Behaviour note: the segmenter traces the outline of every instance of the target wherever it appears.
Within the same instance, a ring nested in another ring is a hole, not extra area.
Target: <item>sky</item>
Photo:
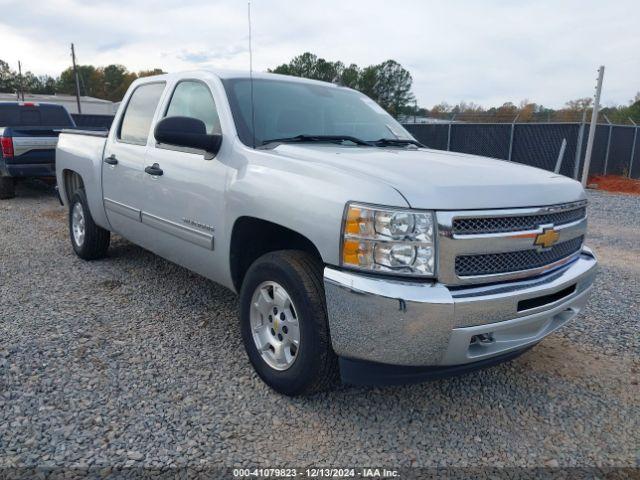
[[[287,61],[306,50],[328,60],[339,60],[364,66],[394,58],[411,72],[418,105],[429,107],[443,101],[453,105],[464,100],[488,107],[525,99],[556,109],[568,100],[593,95],[598,65],[606,65],[602,102],[606,106],[628,103],[640,90],[640,15],[637,0],[579,1],[460,0],[438,1],[253,0],[251,4],[254,70],[264,71]],[[70,65],[69,44],[74,41],[79,63],[100,66],[119,63],[134,71],[158,67],[170,72],[199,68],[249,68],[247,6],[246,0],[116,0],[0,0],[0,57],[16,69],[20,59],[26,71],[56,76]]]

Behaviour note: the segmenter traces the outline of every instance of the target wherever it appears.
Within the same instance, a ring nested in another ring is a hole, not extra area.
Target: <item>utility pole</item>
[[[417,103],[417,99],[414,99],[414,124],[417,123],[417,114],[418,108]]]
[[[577,141],[576,150],[574,161],[574,171],[573,178],[578,181],[579,175],[579,169],[580,163],[583,144],[584,133],[586,120],[586,115],[587,111],[586,106],[583,110],[582,115]]]
[[[599,66],[598,73],[597,83],[595,92],[593,109],[585,154],[585,158],[582,175],[582,186],[586,188],[591,160],[591,159],[597,124],[597,120],[600,103],[600,100],[605,66]]]
[[[633,124],[634,128],[634,133],[632,147],[629,164],[627,177],[632,178],[633,160],[634,162],[636,142],[638,131],[638,126],[635,122],[634,120],[629,117],[628,116],[629,121]]]
[[[24,94],[22,77],[21,68],[21,63],[22,62],[18,61],[19,75],[19,87],[17,97],[19,101],[21,96],[22,101],[24,102]]]
[[[76,91],[76,95],[78,114],[82,114],[81,108],[80,95],[79,76],[76,64],[76,59],[75,54],[74,45],[75,44],[71,43],[71,53],[74,73],[75,77]]]

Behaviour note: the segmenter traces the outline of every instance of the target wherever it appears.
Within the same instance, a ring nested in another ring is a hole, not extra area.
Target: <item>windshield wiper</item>
[[[400,146],[413,145],[419,147],[426,148],[424,145],[417,141],[412,139],[387,138],[386,138],[382,138],[369,143],[376,146]]]
[[[272,139],[263,141],[261,145],[265,145],[273,143],[305,143],[309,142],[326,143],[333,143],[350,142],[357,145],[372,146],[372,143],[363,140],[356,137],[344,135],[310,135],[302,134],[297,136]]]

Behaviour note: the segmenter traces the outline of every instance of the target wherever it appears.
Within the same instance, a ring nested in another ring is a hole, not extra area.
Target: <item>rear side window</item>
[[[203,121],[209,134],[221,134],[220,122],[214,100],[208,87],[203,82],[186,80],[179,83],[176,87],[171,98],[165,117],[180,116],[195,118]]]
[[[40,105],[0,104],[0,126],[25,127],[65,127],[74,126],[70,116],[64,107],[55,105]]]
[[[120,126],[118,138],[123,142],[141,145],[146,145],[149,132],[155,111],[159,102],[162,93],[165,87],[165,83],[153,83],[138,86],[131,96],[128,103]]]

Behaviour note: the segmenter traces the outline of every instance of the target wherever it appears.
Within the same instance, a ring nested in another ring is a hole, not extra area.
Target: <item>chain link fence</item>
[[[560,173],[576,179],[580,177],[585,156],[589,125],[585,122],[509,123],[500,123],[457,121],[444,122],[440,120],[435,123],[404,123],[405,127],[422,143],[432,148],[485,156],[517,162],[552,171],[555,171],[561,156]],[[626,176],[640,180],[640,127],[635,125],[597,124],[590,168],[590,175],[603,175],[608,174]],[[565,143],[564,153],[560,156],[563,143]]]
[[[589,125],[585,122],[507,123],[494,123],[484,120],[479,123],[462,120],[446,121],[438,120],[438,123],[405,123],[404,126],[422,143],[435,149],[466,153],[513,161],[549,170],[555,170],[562,144],[566,139],[566,144],[560,170],[561,174],[578,179],[582,172]],[[640,126],[631,125],[597,124],[596,132],[590,168],[590,175],[609,174],[627,176],[640,180]],[[114,116],[102,115],[72,114],[77,126],[87,128],[109,128]]]

